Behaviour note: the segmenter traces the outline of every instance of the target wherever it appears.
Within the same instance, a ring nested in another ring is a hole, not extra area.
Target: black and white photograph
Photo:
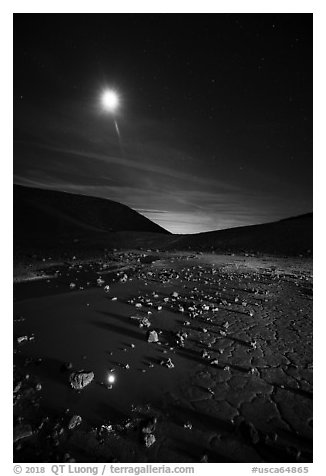
[[[313,13],[303,13],[142,13],[13,13],[13,462],[70,464],[121,463],[158,464],[235,463],[299,465],[302,469],[313,460]]]

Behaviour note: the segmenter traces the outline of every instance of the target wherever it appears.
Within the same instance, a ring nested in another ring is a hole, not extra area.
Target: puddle
[[[139,329],[135,320],[131,320],[130,316],[140,312],[125,302],[129,294],[135,292],[134,283],[118,287],[120,293],[118,301],[113,301],[104,293],[103,289],[94,289],[40,297],[21,301],[15,305],[15,314],[24,316],[25,321],[15,324],[15,336],[35,333],[35,341],[21,344],[16,358],[19,362],[29,357],[42,359],[41,364],[28,364],[26,371],[37,378],[42,383],[42,407],[62,412],[68,408],[73,412],[79,414],[92,424],[101,424],[105,421],[115,422],[131,414],[132,406],[145,404],[160,405],[169,391],[177,392],[178,387],[186,386],[187,376],[193,369],[193,361],[169,348],[174,340],[171,331],[180,324],[178,315],[168,311],[154,313],[150,317],[154,329],[163,330],[160,336],[161,344],[149,344],[146,339],[147,329]],[[69,384],[70,371],[63,371],[62,367],[65,362],[71,362],[74,370],[87,370],[95,372],[95,379],[91,384],[80,392],[74,391]],[[110,391],[106,386],[108,374],[113,368],[117,380]],[[169,369],[159,363],[172,358],[175,368]],[[129,364],[130,368],[126,369],[125,364]]]

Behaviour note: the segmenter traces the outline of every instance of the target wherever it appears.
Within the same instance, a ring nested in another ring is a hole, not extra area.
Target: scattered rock
[[[169,358],[166,360],[161,361],[160,365],[165,366],[170,369],[174,368],[174,365],[171,359]]]
[[[72,387],[77,390],[80,390],[91,383],[94,378],[94,373],[92,372],[79,371],[71,374],[69,379]]]
[[[153,331],[148,331],[147,336],[147,341],[150,343],[155,343],[159,341],[158,334],[155,330],[151,330]]]
[[[206,349],[202,351],[201,357],[206,359],[210,358],[210,355]]]
[[[140,328],[145,327],[147,328],[151,326],[151,323],[147,317],[143,317],[139,319],[139,326]]]
[[[257,349],[257,344],[256,339],[254,342],[253,340],[250,344],[253,349]]]
[[[28,341],[28,336],[21,336],[17,338],[17,343],[20,344],[25,341]]]
[[[178,332],[176,335],[176,342],[179,347],[184,347],[185,343],[185,340],[188,336],[189,335],[185,332]]]
[[[22,381],[18,382],[14,388],[13,393],[18,393],[22,386],[22,382],[20,382]]]
[[[254,367],[250,369],[249,372],[251,375],[255,375],[259,376],[259,370],[255,367]]]
[[[73,415],[68,424],[68,429],[71,430],[72,430],[81,424],[82,420],[82,418],[78,415]]]
[[[152,446],[155,443],[156,439],[154,435],[152,434],[145,434],[144,439],[145,446],[148,448]]]

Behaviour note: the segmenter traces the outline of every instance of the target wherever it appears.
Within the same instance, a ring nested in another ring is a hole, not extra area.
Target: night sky
[[[312,14],[14,14],[14,183],[108,198],[130,206],[172,232],[191,233],[266,222],[312,211]],[[119,142],[112,115],[102,109],[100,96],[107,87],[116,89],[122,103],[115,115],[121,135]]]

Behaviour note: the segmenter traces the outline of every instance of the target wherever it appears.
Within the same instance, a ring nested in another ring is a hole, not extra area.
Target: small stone
[[[25,341],[28,341],[28,336],[21,336],[17,338],[17,343],[19,344]]]
[[[172,293],[172,297],[175,298],[177,298],[179,295],[179,293],[175,291]]]
[[[22,381],[18,382],[14,388],[13,393],[18,393],[22,386],[22,382],[20,382]]]
[[[145,434],[144,439],[145,446],[148,448],[152,446],[155,443],[156,439],[154,435],[152,434]]]
[[[80,390],[91,383],[94,378],[94,373],[92,372],[79,371],[71,374],[69,379],[72,387],[77,390]]]
[[[78,415],[73,415],[68,424],[68,429],[71,430],[75,428],[80,425],[81,421],[82,423],[82,418]]]
[[[104,286],[104,291],[107,293],[109,293],[110,289],[110,287],[111,286],[108,285]]]
[[[159,341],[158,334],[155,330],[151,330],[153,331],[148,331],[147,336],[147,341],[150,343],[155,343]]]
[[[100,277],[99,277],[96,282],[97,282],[98,287],[99,286],[101,286],[106,282]]]
[[[210,358],[210,354],[206,351],[208,350],[203,350],[201,356],[203,357],[201,358],[206,358],[206,359]]]
[[[142,317],[139,321],[139,326],[140,328],[145,327],[147,328],[151,326],[151,323],[147,317]]]
[[[217,366],[219,362],[218,359],[215,359],[211,361],[210,364],[213,365]]]
[[[160,365],[161,364],[163,366],[165,366],[170,369],[174,368],[174,365],[171,359],[169,358],[165,361],[161,361]]]
[[[76,284],[72,282],[69,284],[70,289],[74,289],[76,286]]]
[[[41,391],[42,387],[41,383],[38,383],[35,388],[37,391]]]
[[[251,375],[259,375],[259,372],[257,368],[255,367],[254,367],[250,369],[249,372]]]
[[[189,422],[185,422],[184,424],[184,428],[187,429],[191,430],[192,428],[192,423],[188,421]]]

